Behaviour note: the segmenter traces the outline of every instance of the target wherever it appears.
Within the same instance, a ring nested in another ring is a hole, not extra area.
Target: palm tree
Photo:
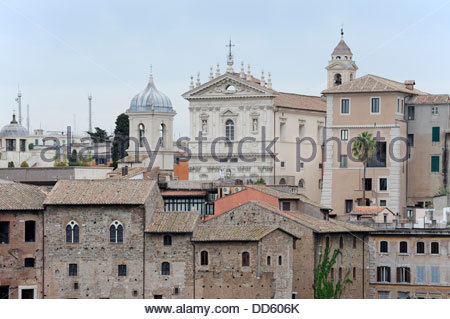
[[[363,172],[363,205],[366,206],[366,192],[365,187],[366,173],[366,169],[369,162],[372,156],[375,152],[377,148],[377,142],[371,133],[364,131],[358,135],[352,145],[352,152],[353,156],[357,158],[361,163],[362,161],[364,169]]]

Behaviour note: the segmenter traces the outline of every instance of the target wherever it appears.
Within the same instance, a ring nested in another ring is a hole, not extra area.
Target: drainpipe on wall
[[[276,155],[276,144],[278,143],[274,143],[274,150],[273,167],[273,183],[271,184],[276,184],[276,159],[275,161]],[[274,140],[276,136],[276,113],[278,112],[278,108],[276,106],[274,112],[273,129],[273,136]],[[265,153],[265,150],[264,151]]]

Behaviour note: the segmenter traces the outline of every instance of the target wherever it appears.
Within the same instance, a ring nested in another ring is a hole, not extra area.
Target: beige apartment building
[[[401,83],[370,74],[357,78],[356,73],[357,68],[351,50],[342,38],[334,51],[327,67],[328,73],[328,88],[322,92],[327,102],[327,111],[325,143],[324,177],[321,203],[326,206],[332,207],[337,215],[342,218],[353,210],[354,206],[367,205],[388,206],[395,214],[403,212],[406,207],[407,143],[407,122],[405,118],[405,98],[426,94],[414,88],[414,81],[407,81]],[[351,148],[352,139],[364,131],[371,133],[377,138],[377,149],[368,166],[366,174],[366,180],[363,179],[363,164],[352,157]],[[362,202],[364,188],[366,192],[366,203]]]

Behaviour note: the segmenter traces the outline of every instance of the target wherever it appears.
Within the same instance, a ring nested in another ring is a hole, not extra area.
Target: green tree
[[[110,137],[105,130],[102,129],[98,127],[95,127],[95,132],[87,132],[95,143],[103,143],[109,141]]]
[[[353,283],[349,278],[350,270],[346,273],[343,279],[339,279],[335,281],[331,281],[330,274],[332,269],[336,262],[338,255],[341,255],[341,251],[339,249],[335,249],[330,259],[330,249],[328,246],[325,250],[324,254],[320,256],[318,265],[315,270],[315,275],[313,287],[315,299],[339,299],[344,291],[345,285]]]
[[[28,161],[23,161],[20,166],[22,168],[28,168],[29,166],[30,165],[26,162]]]
[[[73,149],[71,153],[71,155],[69,159],[69,164],[72,163],[78,163],[78,155],[76,149]]]
[[[8,168],[14,168],[15,166],[13,161],[9,161],[11,162],[8,162]]]
[[[127,156],[126,149],[128,149],[129,143],[129,118],[127,114],[121,113],[117,118],[115,123],[116,125],[114,132],[114,141],[113,139],[111,154],[112,152],[112,160],[117,166],[117,161]]]
[[[358,135],[352,145],[352,152],[353,156],[357,158],[361,162],[363,163],[363,199],[362,201],[364,206],[366,206],[366,192],[365,188],[366,172],[367,167],[370,160],[377,148],[377,142],[371,133],[364,131]]]

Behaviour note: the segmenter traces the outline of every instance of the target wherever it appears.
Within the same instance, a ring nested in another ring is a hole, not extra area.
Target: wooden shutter
[[[432,156],[431,159],[431,172],[439,172],[439,163],[440,165],[439,160],[440,160],[439,156]]]
[[[387,276],[387,282],[391,282],[391,271],[390,267],[387,267],[387,273],[388,271]]]
[[[440,140],[440,127],[432,127],[432,142],[439,142]]]
[[[380,282],[381,280],[381,267],[377,267],[377,282]]]
[[[397,267],[397,282],[399,283],[400,282],[401,268],[399,267]]]
[[[407,283],[410,283],[410,268],[408,267],[406,267],[406,278],[405,278]]]

